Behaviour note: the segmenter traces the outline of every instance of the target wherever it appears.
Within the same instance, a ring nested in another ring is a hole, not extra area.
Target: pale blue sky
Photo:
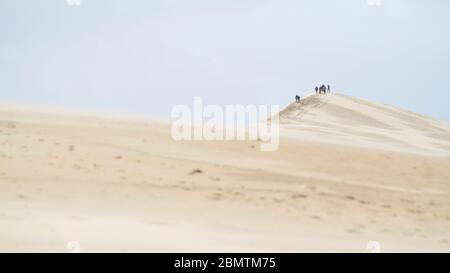
[[[0,102],[34,103],[103,111],[168,117],[174,104],[192,104],[192,96],[201,95],[207,103],[224,104],[287,104],[295,94],[307,95],[317,83],[328,83],[343,93],[390,104],[450,121],[450,0],[383,0],[380,6],[369,6],[366,0],[121,0],[81,0],[81,6],[68,6],[65,0],[0,0]]]

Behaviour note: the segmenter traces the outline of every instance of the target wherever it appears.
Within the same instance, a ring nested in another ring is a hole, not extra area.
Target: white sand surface
[[[336,94],[332,95],[312,95],[298,104],[291,104],[281,112],[282,139],[276,152],[260,152],[258,141],[173,141],[170,135],[170,124],[151,120],[106,117],[54,111],[49,112],[11,107],[0,107],[0,252],[66,252],[67,242],[78,241],[83,252],[113,251],[186,252],[218,251],[223,252],[366,252],[367,242],[378,241],[383,252],[412,251],[431,252],[450,251],[450,124],[385,105]]]

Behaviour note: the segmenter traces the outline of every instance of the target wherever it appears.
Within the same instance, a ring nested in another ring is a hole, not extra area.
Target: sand
[[[312,95],[300,103],[287,106],[281,113],[282,138],[277,152],[260,152],[258,141],[187,141],[175,142],[170,135],[170,123],[161,121],[114,117],[58,111],[48,111],[4,106],[0,107],[0,252],[67,252],[68,243],[76,241],[84,252],[366,252],[372,241],[378,242],[381,252],[450,252],[450,125],[442,122],[393,107],[341,95]]]

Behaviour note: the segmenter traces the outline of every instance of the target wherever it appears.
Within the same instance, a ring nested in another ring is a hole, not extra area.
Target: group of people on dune
[[[316,94],[325,94],[330,93],[330,85],[325,86],[323,83],[320,87],[316,86],[315,89]],[[296,102],[299,103],[301,98],[299,97],[301,96],[297,95],[295,97]]]
[[[322,86],[318,87],[316,85],[315,90],[316,94],[320,94],[324,93],[322,94],[330,93],[330,85],[325,86],[323,83]]]

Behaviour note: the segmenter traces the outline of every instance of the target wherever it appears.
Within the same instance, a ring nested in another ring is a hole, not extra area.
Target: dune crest
[[[282,135],[288,137],[303,138],[319,142],[336,143],[389,150],[427,154],[431,155],[446,156],[450,155],[450,124],[442,122],[414,113],[383,104],[375,103],[352,97],[339,94],[318,95],[314,94],[305,98],[299,103],[292,103],[280,112],[280,122],[284,129]]]

